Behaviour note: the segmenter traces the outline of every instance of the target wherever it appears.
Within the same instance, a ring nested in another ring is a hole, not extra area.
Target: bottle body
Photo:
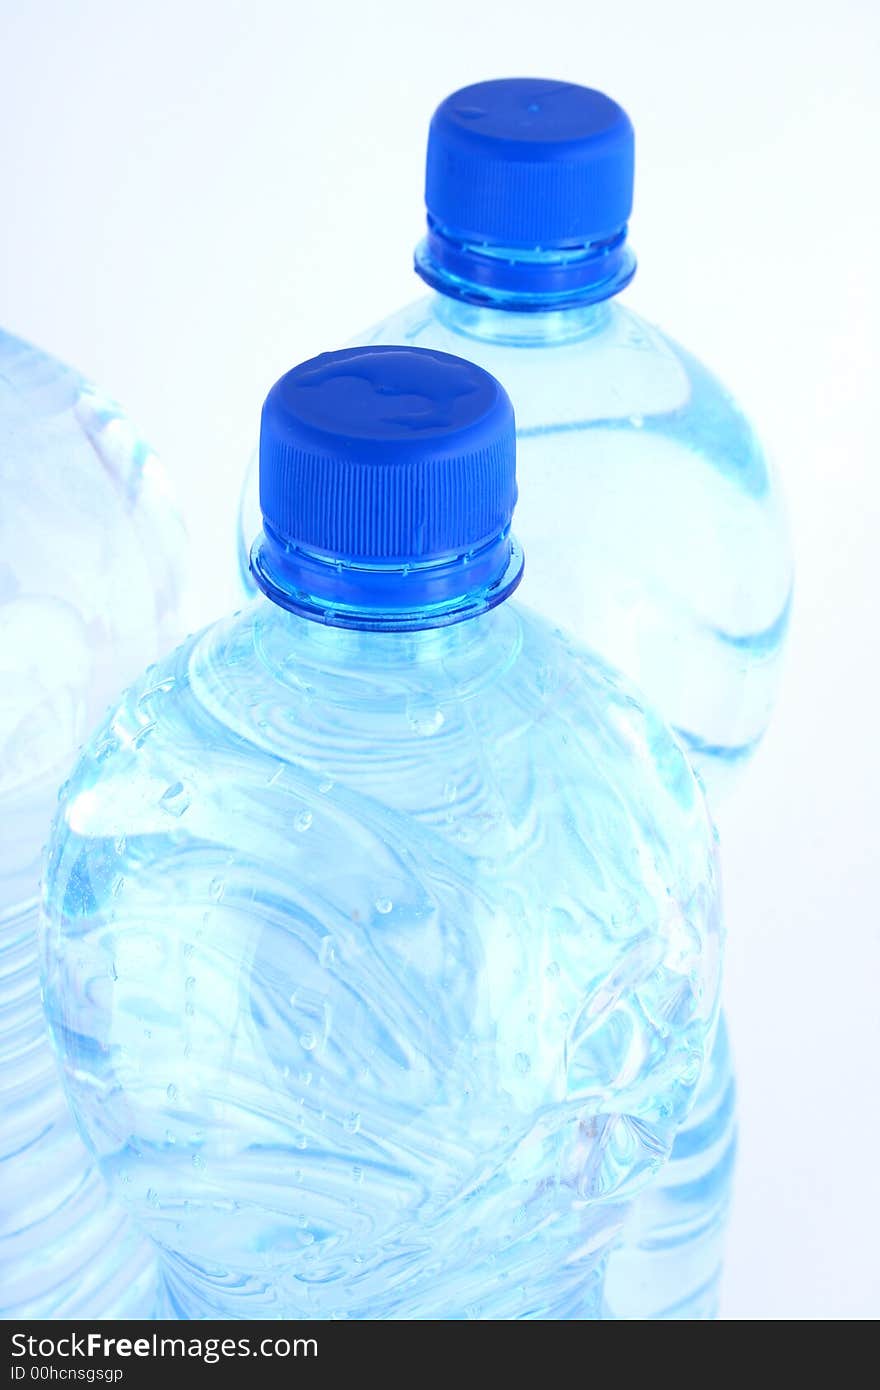
[[[152,1307],[156,1265],[151,1248],[135,1234],[122,1210],[111,1202],[74,1125],[62,1090],[41,1007],[36,939],[39,863],[60,785],[73,763],[78,745],[120,685],[167,646],[177,626],[179,527],[158,462],[119,409],[72,371],[16,338],[0,333],[0,488],[4,499],[0,528],[3,563],[0,578],[0,819],[0,1084],[5,1122],[0,1167],[0,1311],[4,1317],[147,1316]]]
[[[517,524],[527,557],[523,594],[528,604],[567,627],[634,680],[675,729],[714,803],[718,803],[759,742],[772,711],[790,608],[792,571],[784,508],[777,484],[753,432],[723,387],[691,356],[614,300],[550,315],[502,312],[433,293],[367,332],[357,341],[410,343],[459,353],[486,367],[508,386],[516,410],[519,489]],[[685,1306],[691,1286],[685,1260],[645,1263],[651,1220],[666,1230],[666,1184],[676,1190],[684,1180],[674,1156],[655,1203],[646,1194],[626,1230],[641,1231],[631,1251],[625,1242],[610,1256],[609,1285],[621,1289],[624,1269],[644,1293],[643,1307]],[[728,1203],[716,1194],[705,1196],[714,1222],[676,1227],[693,1263],[714,1259],[707,1246],[717,1252]],[[239,554],[243,586],[253,592],[247,552],[261,525],[254,459],[242,495]],[[733,1164],[715,1164],[715,1143],[702,1120],[692,1119],[694,1144],[707,1140],[703,1161],[729,1189]],[[729,1051],[721,1042],[710,1068],[715,1078],[729,1071]],[[573,493],[579,505],[567,511],[561,501]],[[657,1288],[661,1268],[668,1282]],[[670,1283],[677,1271],[685,1283]]]
[[[45,888],[45,1002],[77,1112],[111,1184],[166,1253],[171,1304],[178,1317],[600,1317],[603,1269],[626,1203],[660,1166],[690,1104],[716,1009],[718,932],[713,838],[697,787],[677,745],[615,678],[528,612],[509,603],[454,627],[407,633],[341,631],[297,617],[262,600],[190,642],[131,691],[86,751],[60,809],[51,844]]]
[[[693,357],[615,300],[550,314],[512,312],[480,307],[435,292],[358,338],[364,343],[405,343],[458,353],[491,371],[507,387],[516,411],[519,491],[517,527],[527,559],[524,600],[629,676],[677,733],[706,786],[710,801],[717,801],[760,741],[772,709],[789,612],[792,578],[786,523],[780,492],[754,433],[724,388]],[[260,526],[253,464],[242,504],[240,560]]]
[[[652,1185],[633,1204],[627,1216],[620,1241],[610,1255],[604,1285],[604,1318],[616,1320],[709,1320],[717,1317],[726,1228],[732,1195],[736,1148],[735,1083],[725,1020],[722,1016],[706,1070],[701,1080],[694,1108],[676,1138],[670,1158]]]

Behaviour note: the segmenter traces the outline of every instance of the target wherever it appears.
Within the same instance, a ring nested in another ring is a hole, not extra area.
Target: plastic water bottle
[[[47,858],[44,906],[45,1003],[76,1113],[110,1185],[162,1248],[172,1312],[179,1317],[586,1318],[601,1316],[605,1260],[630,1200],[662,1164],[692,1098],[716,1015],[719,948],[714,835],[689,763],[662,723],[616,674],[541,618],[511,600],[524,560],[509,528],[516,494],[513,414],[505,391],[483,370],[442,353],[378,347],[325,354],[293,370],[272,388],[263,410],[260,455],[263,526],[251,559],[263,597],[189,641],[129,690],[92,737],[60,803]]]
[[[516,521],[529,561],[527,600],[629,675],[675,728],[715,805],[758,745],[773,706],[791,599],[792,571],[784,508],[774,477],[754,432],[724,387],[688,352],[621,303],[618,296],[633,277],[636,262],[627,240],[633,188],[633,130],[624,110],[600,93],[562,82],[517,79],[481,83],[451,95],[436,111],[429,134],[426,177],[427,237],[416,250],[415,270],[433,291],[354,341],[414,344],[461,354],[484,366],[505,384],[516,407],[521,498]],[[732,1164],[715,1156],[729,1153],[733,1121],[727,1107],[717,1112],[718,1133],[701,1118],[707,1221],[691,1226],[694,1241],[728,1205]],[[654,1284],[655,1316],[671,1305],[686,1317],[687,1289],[672,1293],[673,1265],[652,1261],[631,1316],[646,1316],[648,1273]],[[246,553],[259,523],[256,468],[252,466],[242,497],[240,555],[244,588],[253,589]],[[658,1229],[667,1227],[665,1184],[681,1186],[673,1166],[643,1200],[649,1210],[656,1199]],[[728,1049],[712,1065],[729,1080],[713,1094],[733,1094]],[[693,1288],[693,1310],[709,1306],[701,1288]],[[700,1268],[705,1261],[696,1256],[675,1269]]]
[[[155,1256],[110,1196],[73,1124],[58,1076],[40,1002],[36,933],[40,855],[55,808],[57,789],[74,762],[78,746],[113,694],[165,648],[174,630],[181,534],[157,460],[119,410],[74,372],[14,337],[0,334],[0,896],[0,1317],[17,1318],[144,1316],[151,1310],[155,1279]]]
[[[454,353],[480,364],[504,384],[516,408],[520,494],[516,525],[529,561],[528,602],[629,676],[674,728],[704,781],[711,803],[757,747],[770,716],[789,615],[792,573],[783,503],[758,439],[727,391],[693,356],[621,303],[617,295],[631,282],[637,264],[627,238],[633,191],[633,130],[625,111],[600,92],[561,82],[515,79],[480,83],[455,93],[439,106],[430,125],[426,172],[427,236],[415,252],[415,269],[432,292],[353,341],[416,345]],[[248,587],[247,549],[259,523],[256,472],[253,465],[243,498],[240,554]]]

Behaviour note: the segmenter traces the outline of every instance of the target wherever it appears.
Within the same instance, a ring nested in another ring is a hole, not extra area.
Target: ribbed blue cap
[[[531,266],[511,277],[500,260],[491,261],[490,248],[515,249],[531,255],[554,252],[564,255],[598,248],[603,254],[618,251],[620,264],[604,264],[602,278],[615,280],[615,290],[633,274],[634,261],[620,252],[632,206],[634,155],[634,136],[630,119],[618,104],[600,92],[573,84],[541,79],[512,78],[479,83],[454,93],[437,108],[431,123],[428,143],[425,192],[432,254],[417,261],[417,270],[434,284],[431,262],[448,275],[467,279],[470,267],[451,255],[454,249],[485,254],[489,262],[475,278],[488,289],[512,289],[518,292],[570,293],[595,284],[594,266],[567,260],[561,280],[557,267],[548,282],[543,265]]]
[[[325,353],[291,370],[273,386],[263,406],[260,445],[260,498],[265,530],[253,570],[267,593],[259,571],[260,556],[272,573],[272,586],[345,606],[395,607],[445,601],[508,567],[509,527],[516,498],[514,413],[503,386],[481,368],[448,354],[407,347],[374,346]]]
[[[428,143],[425,198],[428,211],[436,221],[465,240],[493,242],[503,247],[560,248],[596,241],[612,235],[627,223],[632,207],[634,141],[632,125],[622,107],[600,92],[569,83],[519,78],[482,82],[458,91],[441,103],[432,120]]]

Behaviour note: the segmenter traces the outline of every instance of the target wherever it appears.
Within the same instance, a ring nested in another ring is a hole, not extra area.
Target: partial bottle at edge
[[[7,1318],[148,1316],[152,1310],[156,1275],[154,1255],[110,1196],[75,1128],[60,1084],[40,1002],[36,936],[39,862],[56,802],[57,788],[72,766],[79,745],[114,693],[167,647],[175,632],[181,530],[158,462],[117,407],[71,370],[20,340],[0,332],[0,885],[0,1316]]]
[[[691,1101],[717,1014],[719,940],[714,834],[692,770],[664,724],[598,659],[510,597],[522,574],[522,553],[509,532],[515,496],[513,413],[504,390],[481,369],[440,353],[385,347],[326,354],[290,372],[268,394],[261,427],[262,532],[252,552],[263,598],[187,643],[130,689],[91,739],[62,799],[48,851],[44,903],[45,1003],[79,1120],[114,1191],[164,1250],[170,1312],[183,1317],[599,1318],[605,1263],[629,1201],[662,1165]]]

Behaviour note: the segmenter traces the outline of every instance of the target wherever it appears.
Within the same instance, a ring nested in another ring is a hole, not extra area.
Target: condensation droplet
[[[558,962],[552,961],[548,963],[545,972],[548,978],[555,979],[559,977],[560,973],[560,968]]]
[[[633,428],[640,429],[644,426],[644,417],[639,414],[634,414],[629,417],[629,423]]]
[[[308,1051],[312,1051],[316,1048],[317,1040],[315,1034],[310,1031],[306,1031],[300,1036],[299,1041],[304,1050]]]
[[[202,1154],[197,1153],[192,1156],[192,1166],[199,1170],[203,1170],[206,1165],[205,1160]]]
[[[193,992],[196,984],[196,980],[194,976],[190,976],[185,981],[184,989],[189,995]]]
[[[354,1134],[360,1130],[361,1122],[361,1116],[359,1112],[351,1112],[346,1117],[344,1124],[345,1129],[349,1132]]]
[[[168,787],[159,800],[160,809],[175,818],[179,818],[185,813],[191,803],[191,796],[182,782],[178,781]]]
[[[325,794],[332,790],[335,781],[329,776],[325,776],[320,782],[318,788],[320,793]]]
[[[416,734],[422,737],[429,737],[438,732],[445,722],[445,716],[432,700],[425,697],[411,700],[407,707],[407,718],[410,726]]]
[[[335,954],[334,940],[332,936],[328,934],[322,938],[319,948],[319,963],[322,968],[328,968],[334,964],[336,959]]]
[[[179,1092],[178,1093],[178,1088],[174,1083],[170,1083],[167,1087],[166,1094],[169,1101],[173,1102],[177,1100]]]
[[[392,911],[393,907],[392,901],[386,897],[380,897],[375,900],[376,909],[380,914],[387,915]]]
[[[299,832],[303,832],[308,830],[312,824],[313,817],[310,811],[304,810],[297,815],[294,821],[294,827]]]
[[[140,749],[156,728],[156,721],[152,720],[140,729],[133,739],[132,746],[136,749]]]
[[[530,1071],[531,1065],[531,1060],[528,1054],[524,1052],[518,1052],[515,1057],[515,1066],[519,1074],[525,1075]]]

